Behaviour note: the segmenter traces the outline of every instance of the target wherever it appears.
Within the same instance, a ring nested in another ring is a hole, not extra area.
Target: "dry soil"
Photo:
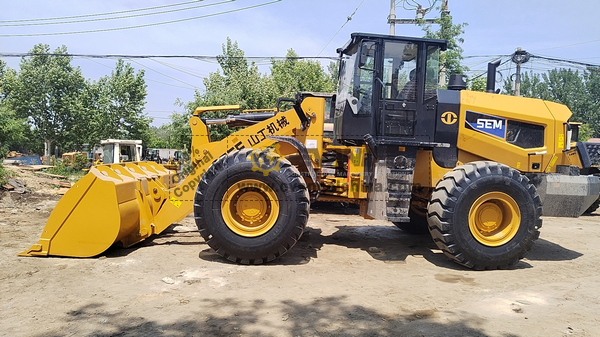
[[[313,209],[308,224],[308,234],[287,254],[275,262],[259,266],[244,266],[228,263],[210,250],[198,233],[191,216],[172,226],[162,234],[128,249],[112,248],[97,258],[48,258],[16,257],[18,253],[36,242],[59,196],[29,192],[24,194],[5,193],[0,201],[0,335],[7,336],[569,336],[600,336],[600,275],[597,270],[600,259],[600,213],[578,218],[545,218],[540,238],[528,256],[511,270],[476,272],[449,262],[428,236],[407,235],[388,222],[364,220],[353,214],[355,210],[341,207]]]

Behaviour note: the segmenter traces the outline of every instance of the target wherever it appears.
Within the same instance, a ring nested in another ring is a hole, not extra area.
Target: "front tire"
[[[538,229],[543,225],[540,216],[542,212],[541,202],[534,187],[525,176],[505,165],[488,161],[479,161],[460,166],[446,174],[436,187],[432,195],[428,210],[429,230],[438,247],[451,259],[460,264],[477,270],[490,269],[505,269],[511,267],[526,255],[539,235]]]
[[[307,222],[309,213],[309,194],[305,183],[298,170],[286,160],[268,150],[258,150],[246,149],[222,157],[213,163],[204,175],[197,188],[194,203],[194,214],[199,231],[209,246],[226,259],[240,264],[260,264],[274,260],[285,253],[294,246],[302,234]],[[256,165],[259,163],[275,163],[266,170]]]

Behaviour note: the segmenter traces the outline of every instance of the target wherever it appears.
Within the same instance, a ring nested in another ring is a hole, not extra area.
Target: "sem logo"
[[[450,111],[446,111],[448,112],[444,112],[441,116],[441,120],[444,124],[449,125],[455,124],[456,123],[458,119],[457,115],[454,112]]]
[[[469,129],[495,136],[500,138],[505,139],[506,133],[506,119],[499,117],[480,113],[471,111],[466,111],[465,118],[465,127]]]
[[[503,125],[502,120],[486,119],[478,119],[477,122],[477,128],[480,129],[502,129]]]

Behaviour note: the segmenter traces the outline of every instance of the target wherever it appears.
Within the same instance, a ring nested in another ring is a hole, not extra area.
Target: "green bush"
[[[80,171],[84,168],[85,168],[88,162],[87,156],[82,154],[77,154],[79,155],[75,155],[74,159],[71,167],[72,167],[73,171]]]
[[[0,147],[0,160],[1,160],[7,156],[8,152],[8,147],[5,145],[4,145]]]
[[[3,185],[7,183],[9,178],[12,176],[9,170],[8,172],[0,162],[0,185]]]
[[[48,168],[46,171],[47,173],[64,176],[69,176],[72,172],[71,168],[66,164],[63,162],[59,163],[55,163],[55,164],[52,168]]]

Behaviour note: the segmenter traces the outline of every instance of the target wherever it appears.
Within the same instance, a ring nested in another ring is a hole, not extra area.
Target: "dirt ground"
[[[0,203],[0,336],[476,336],[600,336],[600,223],[600,213],[578,218],[545,218],[540,238],[529,255],[512,270],[478,272],[466,269],[447,260],[428,236],[407,235],[388,222],[364,220],[353,214],[355,210],[338,207],[312,210],[307,235],[285,256],[275,262],[259,266],[244,266],[228,263],[210,250],[198,233],[191,216],[172,226],[162,234],[128,249],[112,248],[96,259],[16,257],[18,253],[36,243],[48,217],[60,196],[35,193],[18,194],[5,192]]]

